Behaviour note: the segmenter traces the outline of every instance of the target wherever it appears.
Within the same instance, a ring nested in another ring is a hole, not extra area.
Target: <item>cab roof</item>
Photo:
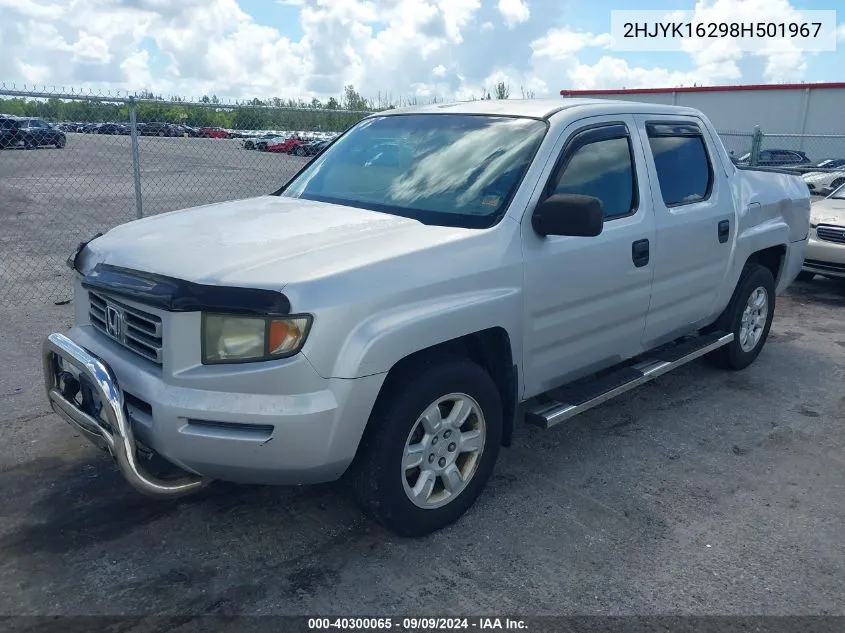
[[[595,107],[601,110],[623,109],[625,113],[682,114],[690,114],[696,111],[685,107],[619,100],[580,98],[561,98],[559,99],[504,99],[478,100],[404,107],[376,113],[372,116],[411,114],[457,114],[480,115],[517,116],[547,119],[561,111],[578,107]]]

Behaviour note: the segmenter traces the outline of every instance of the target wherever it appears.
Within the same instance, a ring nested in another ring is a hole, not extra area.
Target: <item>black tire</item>
[[[713,365],[724,369],[740,370],[749,366],[757,357],[764,346],[771,328],[775,305],[775,288],[774,279],[770,270],[760,264],[750,263],[745,266],[728,307],[710,329],[734,333],[734,340],[729,344],[718,349],[706,356]],[[743,314],[752,293],[762,288],[765,292],[767,301],[766,312],[766,319],[759,339],[751,350],[743,350],[740,339]]]
[[[63,149],[66,145],[66,137],[62,136],[58,137],[57,136],[56,142],[55,144],[58,149]]]
[[[500,396],[495,384],[487,372],[478,365],[462,357],[445,356],[423,360],[388,378],[371,416],[354,462],[346,475],[356,500],[365,513],[400,536],[415,537],[427,535],[456,521],[471,507],[484,488],[492,472],[502,440],[502,406]],[[465,394],[475,400],[484,416],[486,433],[481,455],[469,480],[453,500],[433,509],[423,509],[410,500],[402,481],[402,461],[406,443],[423,411],[440,398],[454,393]]]
[[[27,137],[24,141],[24,148],[27,150],[33,150],[37,149],[38,145],[36,141],[31,137]]]
[[[796,278],[796,281],[803,282],[808,282],[812,281],[815,277],[815,273],[807,271],[800,271]]]

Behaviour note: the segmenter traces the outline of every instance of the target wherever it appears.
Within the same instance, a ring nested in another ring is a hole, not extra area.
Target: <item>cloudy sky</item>
[[[845,7],[840,0],[656,0],[641,8],[696,11],[714,18],[790,21],[800,9],[840,9],[838,51],[811,54],[785,50],[763,54],[743,54],[719,44],[673,53],[621,53],[610,50],[610,9],[629,8],[637,3],[602,0],[0,0],[0,82],[101,89],[150,90],[167,95],[197,96],[212,93],[229,98],[282,96],[307,99],[339,94],[350,82],[365,96],[418,97],[470,98],[503,79],[510,84],[512,97],[524,89],[538,96],[557,95],[562,88],[664,87],[682,85],[845,80]]]

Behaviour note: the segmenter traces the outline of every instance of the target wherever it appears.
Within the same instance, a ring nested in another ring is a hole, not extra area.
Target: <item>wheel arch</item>
[[[750,254],[742,268],[753,263],[759,264],[768,269],[772,274],[776,287],[782,274],[784,264],[786,257],[786,245],[781,244],[758,250]]]
[[[503,423],[502,445],[511,446],[515,418],[517,412],[518,390],[518,367],[514,361],[510,336],[503,326],[495,326],[461,336],[415,351],[400,359],[390,368],[378,394],[374,408],[379,406],[379,402],[384,400],[384,394],[390,393],[401,379],[422,366],[443,361],[451,357],[466,358],[480,366],[490,375],[498,389],[502,405]]]

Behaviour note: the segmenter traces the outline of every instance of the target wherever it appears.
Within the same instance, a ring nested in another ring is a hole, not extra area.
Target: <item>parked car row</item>
[[[66,144],[66,136],[63,131],[38,118],[32,117],[20,117],[9,115],[0,115],[0,149],[13,148],[35,149],[44,146],[53,146],[60,149],[64,148]]]
[[[826,195],[845,184],[845,158],[829,158],[815,162],[810,159],[804,151],[784,149],[768,149],[760,151],[755,166],[762,167],[784,168],[801,176],[813,195]],[[751,152],[737,158],[731,154],[732,161],[739,166],[751,166]]]
[[[245,149],[291,154],[299,156],[312,156],[317,154],[331,142],[331,138],[308,138],[295,133],[291,135],[279,135],[271,131],[245,140],[243,145]]]
[[[173,137],[212,138],[233,138],[233,132],[217,127],[203,127],[197,128],[185,125],[153,121],[155,122],[137,122],[137,130],[139,135],[144,136]],[[66,132],[113,135],[131,135],[131,129],[128,123],[107,122],[103,123],[85,123],[63,122],[56,125],[56,128]]]
[[[142,136],[238,139],[244,139],[244,148],[249,149],[267,150],[268,145],[275,148],[269,151],[287,151],[289,147],[292,153],[300,155],[312,155],[317,153],[329,142],[336,137],[335,133],[318,132],[312,133],[268,131],[259,132],[246,130],[233,130],[210,126],[196,128],[191,126],[166,122],[137,122],[137,133]],[[67,121],[51,124],[35,117],[21,117],[0,114],[0,116],[7,119],[34,120],[40,121],[54,131],[88,134],[111,135],[122,135],[127,136],[131,134],[130,124],[125,122],[73,122]],[[298,144],[290,139],[299,140]]]

